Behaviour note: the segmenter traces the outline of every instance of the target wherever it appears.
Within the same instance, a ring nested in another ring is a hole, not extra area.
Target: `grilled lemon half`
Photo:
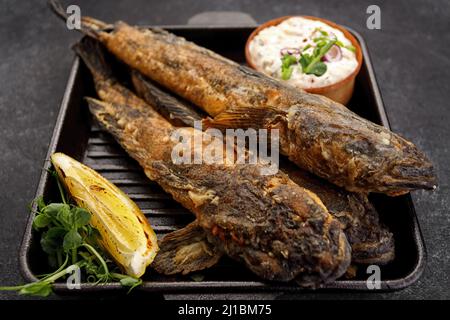
[[[91,214],[91,225],[98,230],[101,236],[100,243],[120,267],[130,276],[139,277],[145,273],[146,268],[154,259],[159,249],[156,235],[145,217],[137,205],[123,192],[117,187],[92,169],[62,153],[54,153],[51,157],[51,161],[57,172],[59,177],[78,206],[88,210]]]

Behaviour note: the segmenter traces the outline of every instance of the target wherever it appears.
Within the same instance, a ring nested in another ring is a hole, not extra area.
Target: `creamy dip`
[[[332,27],[320,21],[312,20],[300,17],[292,17],[275,26],[271,26],[263,29],[253,38],[249,45],[249,52],[253,63],[256,69],[270,76],[285,82],[291,85],[304,89],[321,87],[336,83],[350,75],[356,69],[358,65],[355,53],[351,49],[352,45],[350,40],[339,30]],[[327,65],[327,70],[323,75],[319,76],[302,72],[302,66],[298,63],[293,65],[292,73],[288,80],[282,80],[282,58],[286,51],[298,50],[298,52],[312,54],[314,49],[317,44],[314,40],[323,35],[327,34],[328,37],[337,39],[341,44],[340,50],[341,56],[339,61],[322,61]],[[304,50],[308,45],[309,49]]]

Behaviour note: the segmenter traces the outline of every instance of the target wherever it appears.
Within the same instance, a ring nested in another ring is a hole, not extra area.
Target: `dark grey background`
[[[313,0],[283,1],[244,1],[212,0],[194,1],[181,0],[167,1],[120,1],[102,0],[98,1],[71,1],[80,6],[83,14],[90,15],[110,22],[121,19],[130,23],[166,25],[173,24],[185,24],[191,16],[203,11],[239,11],[249,13],[259,22],[283,15],[302,14],[323,17],[348,26],[362,33],[367,42],[393,130],[410,139],[426,152],[434,163],[439,177],[440,187],[434,192],[419,191],[412,193],[428,250],[428,263],[423,277],[413,286],[395,293],[338,293],[332,294],[313,293],[294,295],[267,294],[235,295],[185,295],[176,297],[189,298],[331,298],[343,299],[352,298],[414,299],[433,298],[450,298],[450,221],[449,214],[450,142],[449,111],[450,87],[448,74],[450,70],[450,0],[414,1],[356,1],[352,0],[326,1]],[[80,37],[79,33],[67,31],[62,22],[51,14],[44,1],[0,1],[0,213],[0,285],[22,283],[18,265],[18,249],[27,218],[27,206],[33,197],[58,111],[73,57],[70,45]],[[378,4],[382,11],[382,30],[369,30],[365,27],[366,9],[369,4]],[[0,299],[12,299],[17,295],[0,292]]]

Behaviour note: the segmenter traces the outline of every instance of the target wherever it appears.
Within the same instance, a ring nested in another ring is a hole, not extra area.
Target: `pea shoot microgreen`
[[[51,173],[56,179],[62,203],[45,203],[42,197],[35,199],[37,210],[33,223],[34,230],[40,233],[40,243],[43,251],[47,254],[49,266],[56,269],[54,272],[39,276],[39,280],[35,282],[17,286],[0,287],[0,290],[9,291],[17,291],[21,294],[46,297],[53,292],[52,287],[54,282],[68,275],[70,266],[76,265],[83,271],[87,281],[98,284],[117,280],[122,286],[130,288],[128,292],[141,284],[142,280],[118,272],[117,266],[107,259],[101,250],[99,245],[100,233],[90,225],[91,214],[84,209],[68,202],[68,198],[56,174]]]
[[[290,79],[291,76],[293,71],[293,66],[298,62],[296,58],[293,55],[287,54],[282,57],[281,75],[283,80],[287,80]]]
[[[317,28],[314,33],[319,33],[319,35],[313,39],[315,46],[309,44],[304,47],[298,58],[290,54],[286,54],[282,56],[281,73],[281,78],[284,80],[288,80],[291,78],[293,71],[295,65],[299,64],[301,67],[301,71],[306,74],[311,74],[320,77],[327,71],[327,65],[321,60],[333,46],[336,45],[342,48],[355,52],[356,50],[354,46],[350,45],[345,45],[334,36],[330,36],[328,32]],[[313,48],[312,52],[307,52],[309,48]]]

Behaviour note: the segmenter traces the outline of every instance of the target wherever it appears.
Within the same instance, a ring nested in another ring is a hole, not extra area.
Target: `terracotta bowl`
[[[311,16],[299,16],[307,19],[320,21],[336,29],[340,30],[356,49],[356,57],[358,64],[354,72],[338,82],[326,86],[313,88],[301,88],[310,93],[323,95],[344,105],[348,103],[352,96],[356,77],[362,65],[362,53],[360,45],[353,35],[346,29],[328,20]],[[245,46],[245,55],[247,63],[250,67],[259,71],[254,65],[251,58],[249,50],[249,44],[258,33],[265,28],[279,24],[283,21],[294,16],[285,16],[271,20],[261,25],[250,34]]]

